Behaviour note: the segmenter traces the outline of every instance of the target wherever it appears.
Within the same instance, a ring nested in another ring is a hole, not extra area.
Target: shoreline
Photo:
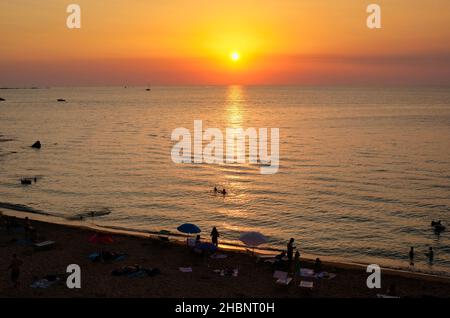
[[[190,236],[184,234],[171,232],[167,233],[161,233],[157,231],[130,229],[117,226],[100,225],[92,223],[90,224],[85,220],[77,220],[69,219],[49,213],[41,213],[41,211],[18,210],[0,206],[0,213],[7,215],[14,216],[20,219],[27,217],[31,220],[37,222],[84,230],[88,230],[110,234],[115,234],[122,235],[144,239],[147,238],[158,238],[158,236],[165,236],[169,238],[171,243],[184,244],[185,239]],[[434,279],[447,279],[450,283],[450,273],[441,271],[428,272],[416,267],[412,270],[408,268],[390,266],[386,264],[378,263],[384,272],[401,275]],[[343,268],[351,268],[366,269],[368,265],[373,264],[373,262],[368,262],[349,260],[333,256],[328,256],[305,253],[301,252],[301,258],[312,263],[316,258],[320,258],[324,263]],[[227,251],[238,253],[246,253],[250,250],[244,245],[221,239],[220,248]],[[283,249],[275,247],[260,247],[254,249],[255,253],[263,255],[275,255],[280,253]]]
[[[150,236],[139,236],[121,233],[111,234],[116,241],[105,249],[124,252],[130,255],[123,261],[102,264],[91,262],[87,256],[101,247],[86,242],[89,236],[97,232],[112,233],[103,230],[73,225],[65,225],[33,220],[32,224],[43,239],[56,241],[56,247],[47,251],[35,252],[32,248],[16,245],[14,239],[20,239],[22,234],[7,235],[3,228],[0,232],[1,255],[0,265],[7,269],[12,253],[16,253],[24,263],[22,267],[21,286],[15,289],[10,286],[9,273],[3,272],[0,282],[0,297],[186,297],[236,297],[243,298],[264,297],[339,297],[375,297],[379,293],[383,294],[390,285],[395,284],[401,297],[450,297],[450,278],[382,268],[382,289],[368,289],[366,285],[367,273],[363,265],[339,263],[323,260],[323,270],[337,275],[334,279],[314,279],[315,288],[311,291],[306,291],[298,287],[299,282],[295,281],[289,286],[278,286],[272,276],[271,265],[256,261],[256,257],[242,250],[220,249],[219,253],[227,255],[224,260],[198,256],[191,252],[181,240],[171,240],[167,243]],[[83,273],[82,288],[78,290],[69,290],[62,284],[44,289],[35,289],[30,287],[34,277],[41,277],[53,273],[64,273],[66,266],[73,263],[79,264]],[[131,264],[160,268],[161,274],[154,277],[134,278],[112,276],[110,271]],[[213,269],[239,268],[239,277],[223,277],[213,272]],[[313,261],[302,257],[301,264],[306,268],[313,268]],[[182,273],[177,268],[186,266],[194,268],[192,273]]]

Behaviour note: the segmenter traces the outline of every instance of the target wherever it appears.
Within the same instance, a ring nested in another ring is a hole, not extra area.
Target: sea
[[[98,216],[82,220],[85,224],[140,233],[166,231],[176,234],[181,223],[193,223],[200,227],[202,239],[207,240],[213,226],[217,227],[222,241],[238,245],[241,232],[256,231],[264,234],[269,241],[261,247],[283,249],[291,236],[302,254],[362,264],[373,263],[404,270],[450,275],[450,99],[450,87],[344,87],[260,86],[155,86],[149,87],[56,87],[36,89],[1,89],[0,96],[6,100],[0,102],[0,208],[56,218],[69,223],[80,215],[98,212]],[[261,174],[261,165],[256,163],[175,163],[171,154],[176,141],[172,140],[173,130],[183,128],[194,134],[194,120],[202,120],[203,129],[217,128],[225,134],[226,128],[279,128],[279,168],[275,174]],[[438,235],[430,227],[431,220],[441,220],[448,229]],[[408,252],[412,245],[416,251],[415,267],[409,265]],[[428,264],[425,254],[433,246],[435,256],[433,264]],[[20,178],[35,178],[38,182],[22,186]],[[43,144],[40,150],[30,147],[37,139]],[[215,194],[213,188],[226,189],[227,195]]]

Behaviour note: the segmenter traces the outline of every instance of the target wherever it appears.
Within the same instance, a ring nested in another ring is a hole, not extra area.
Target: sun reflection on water
[[[229,128],[242,128],[243,120],[244,96],[244,90],[242,86],[235,85],[228,87],[227,96],[227,107],[226,105],[227,113],[227,123]]]

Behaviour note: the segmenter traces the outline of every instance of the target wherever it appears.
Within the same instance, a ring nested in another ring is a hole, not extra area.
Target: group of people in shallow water
[[[438,221],[433,220],[431,223],[431,226],[436,234],[439,235],[447,228],[443,225],[441,220],[436,220]],[[425,256],[427,257],[429,265],[433,264],[434,258],[434,251],[432,247],[429,247],[427,253],[426,251]],[[415,253],[414,247],[410,247],[409,255],[410,265],[414,267]]]
[[[218,189],[215,185],[213,192],[214,190],[214,194],[218,194],[219,193],[225,196],[227,193],[226,189],[224,187],[222,190],[218,190]]]
[[[447,228],[442,224],[441,220],[435,221],[433,220],[431,223],[431,225],[435,233],[439,235],[442,232]]]
[[[427,258],[430,265],[433,263],[434,257],[434,252],[432,247],[429,247],[428,252],[425,253],[425,255]],[[409,258],[411,267],[412,266],[414,266],[415,253],[414,248],[415,247],[411,247],[409,253]]]

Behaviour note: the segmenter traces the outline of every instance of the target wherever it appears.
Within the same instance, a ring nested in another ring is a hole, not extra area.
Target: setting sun
[[[240,54],[237,52],[232,52],[230,56],[233,61],[238,61],[240,58]]]

